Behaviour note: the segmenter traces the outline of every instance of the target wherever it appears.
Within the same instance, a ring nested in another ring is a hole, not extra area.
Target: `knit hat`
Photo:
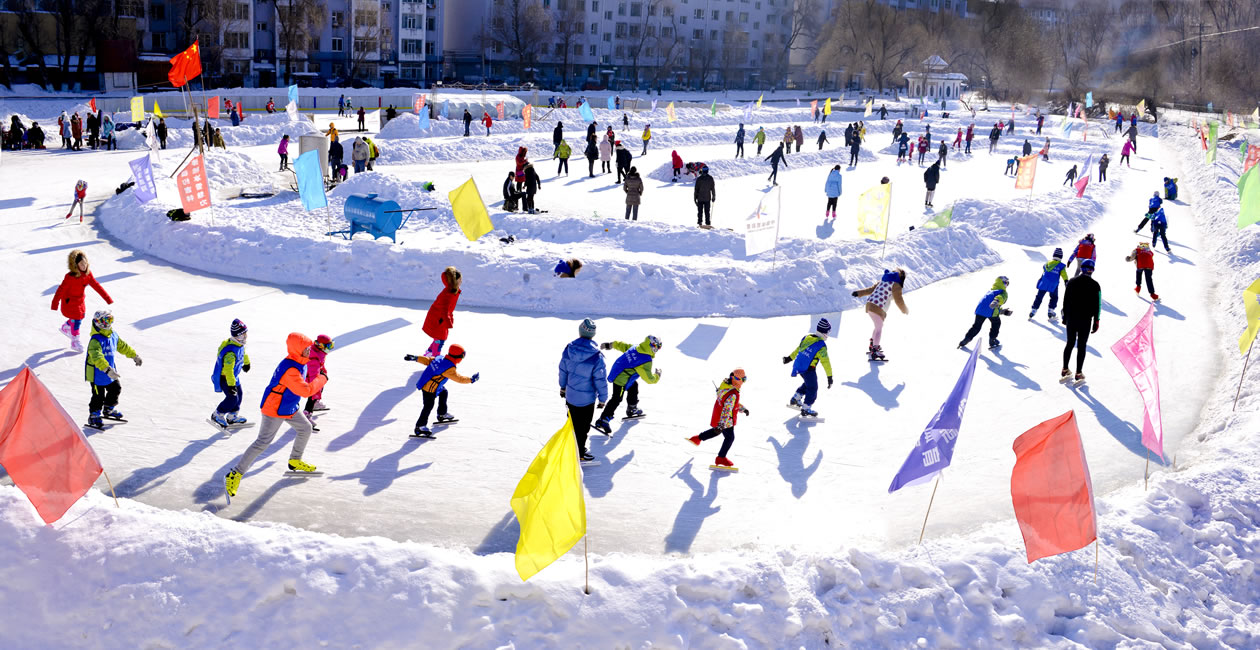
[[[1063,258],[1064,253],[1062,248],[1056,248],[1053,254],[1053,258],[1060,260]]]
[[[238,337],[246,333],[248,328],[244,322],[239,319],[234,319],[230,327],[231,337]]]
[[[593,339],[596,333],[596,325],[594,321],[588,318],[579,325],[579,333],[582,338],[587,339]]]
[[[821,334],[825,335],[829,333],[831,329],[831,325],[826,318],[821,318],[818,322],[816,327],[816,331]]]

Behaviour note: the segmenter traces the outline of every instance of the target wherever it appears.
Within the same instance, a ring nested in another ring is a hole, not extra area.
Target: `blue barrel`
[[[345,218],[352,224],[352,232],[366,231],[378,238],[384,236],[394,238],[397,230],[400,226],[404,217],[399,205],[395,201],[377,199],[377,194],[354,194],[347,197],[344,207]]]

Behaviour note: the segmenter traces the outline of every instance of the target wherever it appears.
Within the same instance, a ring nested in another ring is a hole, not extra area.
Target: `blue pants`
[[[804,404],[808,406],[812,406],[816,399],[818,391],[817,367],[811,367],[806,371],[800,374],[803,381],[802,385],[797,389],[796,394],[800,395],[804,395]]]
[[[1035,298],[1032,308],[1034,313],[1038,310],[1045,295],[1049,294],[1049,311],[1054,312],[1057,306],[1059,297],[1057,287],[1054,291],[1039,290]]]
[[[239,409],[243,396],[242,389],[238,383],[236,386],[223,385],[224,398],[215,410],[220,414],[236,413]]]
[[[357,159],[353,161],[355,174],[365,172],[366,160],[359,160]]]

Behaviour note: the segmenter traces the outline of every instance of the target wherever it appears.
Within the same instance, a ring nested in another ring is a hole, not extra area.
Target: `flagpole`
[[[1149,490],[1149,475],[1150,455],[1150,451],[1148,447],[1146,455],[1146,464],[1144,474],[1144,490]]]
[[[585,573],[585,582],[584,593],[588,595],[590,594],[589,583],[589,569],[588,538],[585,534],[583,538],[584,542],[584,551]]]
[[[890,186],[888,205],[885,217],[885,234],[883,246],[883,250],[881,254],[881,264],[886,257],[886,250],[890,227],[891,217],[891,202],[893,195]]]
[[[1243,369],[1240,375],[1240,380],[1235,399],[1231,411],[1236,411],[1236,407],[1240,394],[1241,388],[1249,362],[1251,352],[1255,340],[1254,336],[1250,345],[1249,343],[1248,351]]]
[[[930,510],[934,501],[934,497],[938,487],[939,487],[940,473],[938,472],[928,507],[921,530],[920,538],[918,543],[921,544],[924,536],[927,521],[930,514]]]
[[[1094,577],[1094,581],[1097,585],[1098,576],[1099,554],[1099,549],[1098,538],[1096,534],[1095,544],[1096,552],[1095,572]]]
[[[121,508],[120,507],[112,482],[109,478],[107,473],[102,466],[102,473],[105,477],[109,486],[117,508]]]

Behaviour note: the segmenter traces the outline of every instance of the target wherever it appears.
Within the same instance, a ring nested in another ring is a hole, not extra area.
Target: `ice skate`
[[[1160,301],[1159,295],[1154,293],[1150,294],[1150,296],[1153,301],[1158,302]]]
[[[417,426],[414,430],[412,436],[413,437],[433,438],[435,437],[429,427],[425,426]]]
[[[244,426],[248,424],[247,418],[239,417],[237,413],[233,412],[226,415],[225,419],[230,426]]]
[[[603,418],[601,418],[591,425],[593,428],[607,436],[611,436],[612,432],[609,421]]]
[[[436,424],[441,425],[446,425],[455,423],[459,421],[459,419],[449,413],[437,415],[436,420]]]
[[[686,439],[695,446],[699,446],[701,443],[700,435],[696,435]]]
[[[76,338],[72,332],[71,327],[69,322],[65,322],[61,327],[59,331],[69,339],[73,340]]]
[[[792,397],[787,405],[788,408],[796,410],[801,410],[803,407],[802,396],[798,394]]]
[[[1048,312],[1048,320],[1053,323],[1057,320],[1057,316],[1055,311],[1052,310]]]
[[[1061,369],[1060,382],[1063,383],[1067,382],[1071,380],[1071,371],[1066,367]]]
[[[640,419],[645,417],[645,412],[640,409],[636,407],[628,407],[624,420],[635,419]]]
[[[95,429],[102,430],[104,429],[104,424],[100,411],[94,411],[90,413],[87,426]]]
[[[305,462],[300,459],[289,459],[288,466],[289,472],[295,472],[314,473],[316,470],[316,466],[310,464]]]
[[[211,422],[222,429],[226,429],[229,425],[228,420],[220,412],[215,411],[211,415],[209,419]]]
[[[122,413],[115,408],[111,407],[106,407],[102,413],[102,416],[106,419],[122,421],[125,421]]]
[[[242,476],[242,474],[234,469],[225,474],[225,490],[228,496],[231,497],[235,496],[239,487]]]
[[[989,340],[989,349],[995,349],[1001,346],[1001,342],[996,339]]]
[[[80,340],[76,337],[72,338],[71,337],[70,346],[73,351],[77,353],[82,353],[84,350],[83,346]]]

